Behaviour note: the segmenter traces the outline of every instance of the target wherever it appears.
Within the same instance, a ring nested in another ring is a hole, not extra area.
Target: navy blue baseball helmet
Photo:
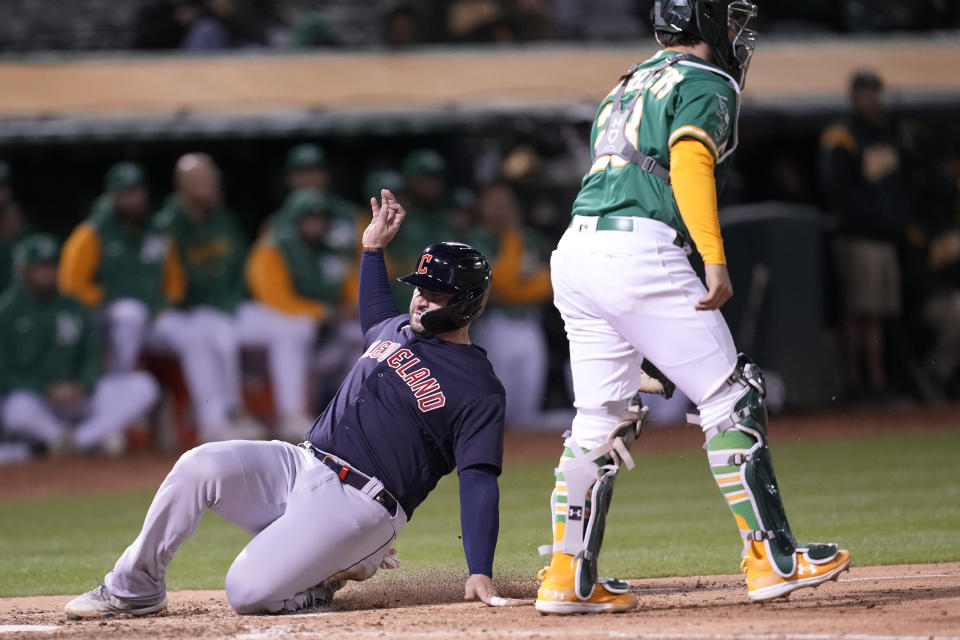
[[[439,242],[426,247],[421,253],[415,270],[397,280],[424,290],[454,294],[446,306],[423,314],[420,319],[426,332],[432,335],[453,331],[465,326],[482,313],[486,305],[492,278],[491,268],[485,257],[477,250],[466,244],[457,242]]]

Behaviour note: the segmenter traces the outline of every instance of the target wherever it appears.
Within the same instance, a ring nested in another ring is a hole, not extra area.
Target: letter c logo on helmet
[[[455,330],[465,326],[483,312],[491,284],[491,267],[483,255],[468,245],[457,242],[439,242],[426,247],[421,253],[416,269],[398,280],[421,290],[451,294],[446,306],[423,313],[420,318],[426,336],[435,335]]]
[[[432,260],[433,256],[431,254],[425,253],[421,257],[417,270],[417,274],[426,274],[428,271],[426,265],[428,263]]]

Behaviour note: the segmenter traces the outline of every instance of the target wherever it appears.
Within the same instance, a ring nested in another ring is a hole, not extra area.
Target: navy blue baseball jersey
[[[502,463],[505,392],[482,348],[418,336],[408,327],[409,316],[404,314],[380,322],[365,332],[365,351],[346,378],[332,402],[314,424],[307,437],[314,446],[346,460],[362,472],[379,478],[403,507],[409,518],[444,474],[482,465],[500,470]]]

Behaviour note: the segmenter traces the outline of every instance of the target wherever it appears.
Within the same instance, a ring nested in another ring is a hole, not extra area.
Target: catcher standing
[[[536,607],[540,612],[560,614],[630,610],[638,603],[624,582],[598,578],[597,561],[615,476],[621,464],[632,466],[628,451],[642,424],[645,410],[635,411],[631,401],[640,386],[644,359],[698,405],[710,468],[734,516],[744,544],[742,566],[751,600],[763,602],[837,577],[850,564],[850,554],[833,544],[798,544],[792,535],[780,498],[768,448],[764,380],[758,367],[737,350],[719,309],[732,295],[717,215],[717,194],[726,173],[727,161],[737,146],[739,96],[755,45],[756,32],[748,27],[758,12],[754,3],[727,0],[656,0],[653,13],[654,30],[663,50],[631,68],[601,103],[590,134],[594,158],[574,204],[571,222],[551,260],[555,304],[563,317],[570,346],[576,413],[556,474],[556,486],[551,499],[554,541],[542,551],[552,554],[552,562],[543,572]],[[706,289],[687,260],[692,241],[705,262]]]

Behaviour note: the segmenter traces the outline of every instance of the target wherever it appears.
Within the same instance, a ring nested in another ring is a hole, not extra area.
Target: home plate
[[[29,632],[50,632],[58,630],[59,626],[43,625],[0,625],[0,633]]]

